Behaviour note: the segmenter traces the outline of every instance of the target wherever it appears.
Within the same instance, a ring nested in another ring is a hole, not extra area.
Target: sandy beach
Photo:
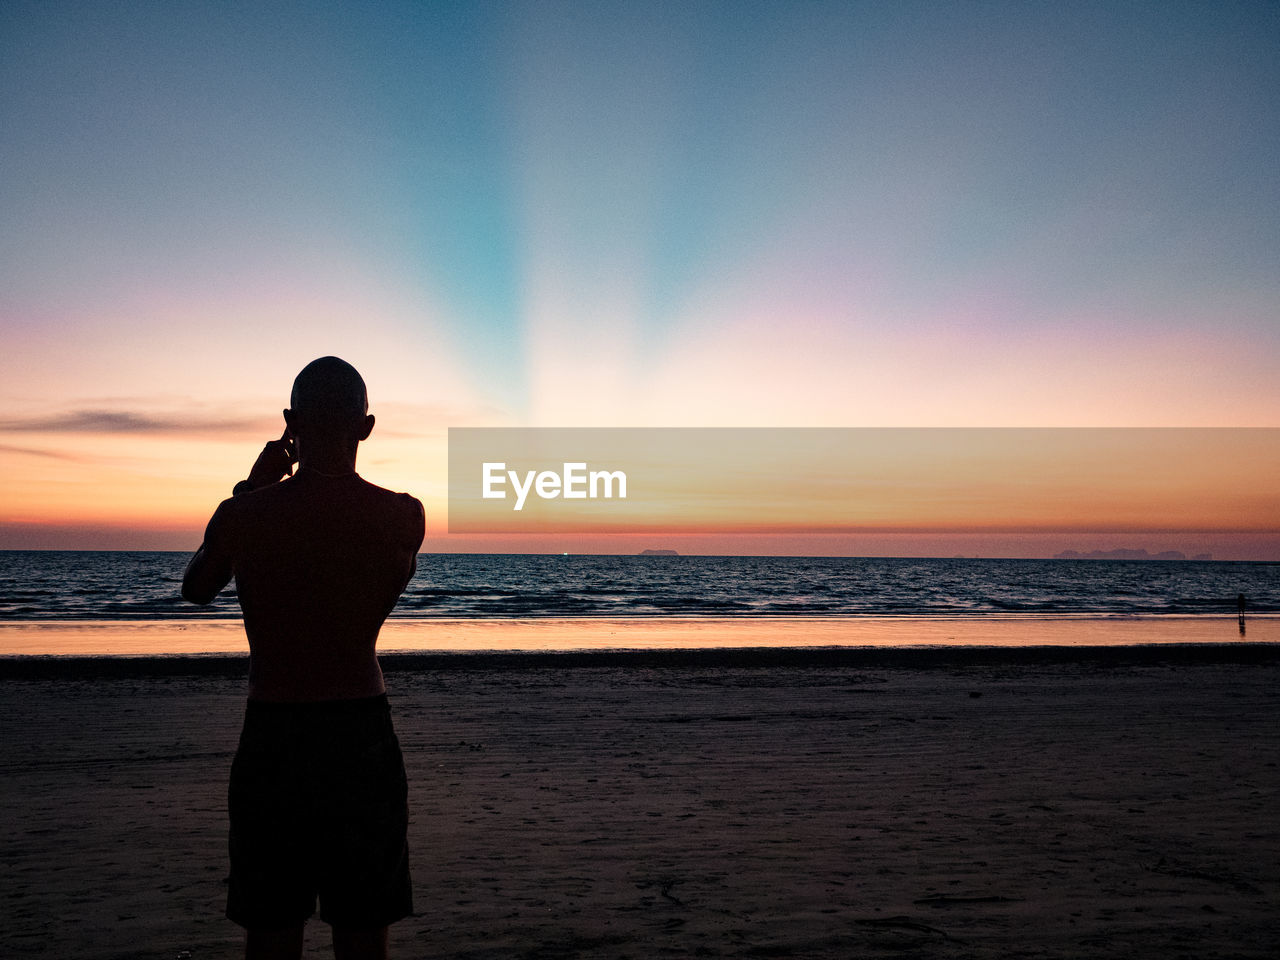
[[[385,658],[390,694],[410,774],[416,916],[392,928],[395,956],[465,958],[836,957],[1270,957],[1280,948],[1280,766],[1280,656],[1273,645],[1092,650],[702,652]],[[0,799],[4,879],[0,955],[72,958],[222,958],[238,954],[240,931],[223,919],[226,779],[243,709],[243,660],[0,661]],[[308,956],[328,956],[326,926],[308,926]]]

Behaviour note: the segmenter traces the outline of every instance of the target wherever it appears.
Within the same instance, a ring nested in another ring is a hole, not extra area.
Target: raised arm
[[[185,573],[182,588],[182,597],[191,602],[203,605],[210,603],[227,584],[234,573],[228,528],[231,522],[232,500],[227,500],[220,505],[209,522],[203,542],[189,563]],[[237,483],[232,493],[237,496],[274,483],[291,474],[297,455],[290,431],[287,427],[280,438],[266,443],[252,467],[248,478]]]
[[[234,572],[229,533],[231,501],[224,501],[215,512],[207,526],[203,542],[190,561],[185,572],[182,587],[182,597],[191,602],[202,605],[210,603],[230,580]]]

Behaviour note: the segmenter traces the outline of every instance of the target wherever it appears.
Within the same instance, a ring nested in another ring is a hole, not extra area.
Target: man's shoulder
[[[248,519],[264,514],[268,515],[279,508],[280,502],[289,500],[291,492],[287,483],[274,483],[238,494],[226,500],[220,505],[219,510],[226,508],[228,516]]]
[[[239,509],[244,505],[240,502],[242,498],[232,496],[225,499],[220,502],[214,512],[211,522],[224,525],[237,516]]]
[[[237,534],[242,522],[240,498],[230,497],[220,502],[207,524],[204,539],[205,545],[211,548],[228,549],[237,539]]]
[[[378,503],[380,507],[395,517],[396,521],[402,525],[418,531],[420,537],[425,523],[424,509],[420,500],[408,493],[398,492],[370,483],[362,478],[366,496]]]
[[[415,497],[407,493],[394,491],[360,478],[366,492],[369,496],[376,497],[390,503],[394,502],[404,507],[413,507],[421,510],[421,502]]]

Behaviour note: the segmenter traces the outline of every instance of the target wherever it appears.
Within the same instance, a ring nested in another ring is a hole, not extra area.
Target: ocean
[[[1235,615],[1238,594],[1245,594],[1250,614],[1280,612],[1280,563],[1210,561],[947,559],[655,556],[422,554],[416,575],[393,613],[393,618],[682,617],[775,617],[1053,615]],[[207,608],[187,604],[178,595],[187,552],[0,551],[0,621],[90,620],[239,619],[234,583]]]

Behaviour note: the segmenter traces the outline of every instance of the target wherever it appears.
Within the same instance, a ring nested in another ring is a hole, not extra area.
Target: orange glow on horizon
[[[1253,559],[1280,558],[1280,442],[1280,431],[1201,431],[1190,457],[1174,431],[1154,433],[1154,448],[1127,455],[1125,433],[1104,434],[1117,445],[1065,466],[1048,433],[1042,449],[1029,442],[1012,457],[983,447],[983,432],[945,433],[951,448],[931,448],[924,457],[916,440],[902,440],[897,453],[863,459],[854,478],[837,457],[802,471],[730,460],[722,479],[670,470],[652,475],[666,485],[657,512],[642,505],[601,515],[586,532],[566,534],[554,514],[523,517],[518,528],[499,533],[449,532],[445,437],[412,435],[410,419],[391,417],[389,428],[361,448],[359,472],[372,482],[413,493],[424,501],[428,519],[426,552],[626,553],[670,545],[699,553],[812,553],[816,555],[1050,555],[1064,549],[1109,549],[1132,546]],[[260,442],[249,436],[34,435],[0,451],[0,549],[193,549],[212,510],[248,470]]]

